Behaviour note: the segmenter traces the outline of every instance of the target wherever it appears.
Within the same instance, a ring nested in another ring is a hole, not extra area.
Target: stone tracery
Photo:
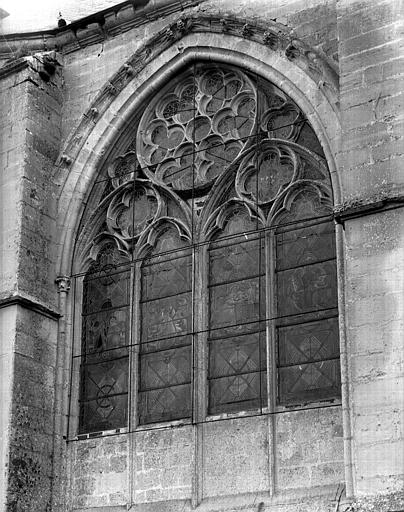
[[[186,70],[167,85],[146,108],[136,128],[136,145],[132,142],[127,153],[122,154],[109,164],[108,172],[114,192],[106,216],[108,230],[111,235],[131,245],[155,220],[168,214],[166,201],[158,190],[164,190],[174,196],[174,201],[185,206],[184,199],[193,212],[190,230],[196,237],[196,230],[205,231],[198,217],[207,218],[207,213],[201,210],[210,210],[209,215],[221,205],[215,203],[215,181],[232,181],[232,197],[249,205],[257,215],[266,217],[269,209],[280,203],[278,199],[305,179],[331,190],[321,150],[303,113],[285,94],[272,84],[234,67],[197,63]],[[310,149],[303,149],[300,140]],[[318,157],[312,150],[320,152]]]
[[[267,316],[265,275],[270,271],[265,261],[278,256],[269,253],[265,243],[266,231],[275,233],[275,247],[285,239],[281,226],[330,215],[332,205],[330,180],[322,152],[314,133],[300,108],[274,85],[235,67],[195,63],[167,84],[145,109],[134,129],[135,135],[126,151],[108,165],[108,192],[100,204],[103,209],[97,220],[103,224],[92,244],[92,253],[102,258],[103,251],[95,248],[113,242],[142,275],[142,284],[137,292],[140,298],[139,365],[139,420],[144,423],[182,418],[191,415],[190,395],[192,376],[190,372],[192,338],[201,322],[209,325],[208,346],[210,365],[207,377],[210,392],[208,410],[212,413],[261,406],[266,393],[262,322]],[[304,267],[280,269],[275,280],[279,295],[277,309],[289,315],[305,315],[310,320],[321,318],[313,310],[330,309],[335,312],[334,261],[322,263],[317,255]],[[304,370],[290,369],[279,360],[279,399],[288,400],[294,397],[293,387],[297,386],[302,396],[310,395],[310,386],[328,386],[334,394],[338,388],[335,361],[322,373],[307,355]],[[200,265],[197,247],[209,247],[210,257],[199,271],[208,275],[210,313],[207,318],[196,317],[191,307],[192,295],[200,285],[195,279],[195,264]],[[84,337],[84,344],[92,342],[96,330],[93,325]],[[321,241],[317,228],[308,228],[308,236]],[[310,260],[309,247],[303,243],[301,251]],[[309,336],[316,339],[317,323]],[[102,336],[108,341],[110,324]],[[323,342],[318,342],[317,353],[323,351]],[[101,351],[106,341],[99,335]]]

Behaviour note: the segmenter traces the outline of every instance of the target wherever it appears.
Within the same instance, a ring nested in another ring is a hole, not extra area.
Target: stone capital
[[[71,282],[70,277],[66,276],[59,276],[55,279],[55,283],[57,284],[59,293],[63,292],[67,294],[70,289],[70,286]]]

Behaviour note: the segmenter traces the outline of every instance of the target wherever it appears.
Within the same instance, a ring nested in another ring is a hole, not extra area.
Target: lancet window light
[[[265,411],[338,398],[340,391],[338,323],[335,247],[330,177],[322,149],[314,132],[303,112],[286,94],[266,80],[236,67],[199,62],[185,69],[156,94],[132,122],[131,133],[121,154],[108,164],[106,173],[96,183],[77,239],[77,252],[83,261],[82,304],[80,315],[81,347],[75,356],[80,368],[79,411],[79,433],[91,432],[174,420],[203,421],[206,417],[243,411]]]

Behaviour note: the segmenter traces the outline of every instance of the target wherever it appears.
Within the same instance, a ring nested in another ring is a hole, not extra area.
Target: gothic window
[[[81,381],[80,400],[80,430],[90,431],[95,430],[108,430],[127,421],[128,384],[128,346],[130,342],[129,329],[130,273],[125,263],[125,259],[120,256],[114,244],[105,244],[97,260],[84,279],[82,330]]]
[[[142,266],[140,311],[141,321],[139,368],[139,422],[144,423],[190,417],[191,412],[190,400],[191,396],[192,342],[192,260],[187,244],[181,243],[175,229],[169,228],[160,233],[156,247],[144,261]]]
[[[309,122],[298,106],[275,85],[236,67],[199,62],[185,69],[159,92],[133,122],[131,138],[123,152],[110,161],[97,182],[83,220],[77,247],[86,263],[81,314],[80,393],[79,432],[101,431],[123,427],[133,420],[138,425],[249,411],[262,412],[324,400],[334,400],[340,396],[338,321],[335,246],[330,177],[322,149]]]

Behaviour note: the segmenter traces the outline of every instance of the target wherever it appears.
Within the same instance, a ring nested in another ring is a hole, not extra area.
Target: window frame
[[[267,392],[267,405],[254,411],[223,412],[216,414],[208,414],[208,394],[207,383],[208,361],[207,336],[208,328],[206,324],[209,309],[208,298],[208,266],[209,256],[208,241],[202,242],[196,247],[191,247],[195,267],[192,275],[199,277],[200,285],[192,291],[193,314],[199,318],[200,329],[194,335],[192,352],[193,366],[200,369],[191,376],[191,393],[193,406],[190,419],[170,420],[140,425],[138,423],[138,399],[139,387],[137,375],[138,369],[140,338],[140,322],[135,320],[140,318],[140,285],[141,275],[140,268],[143,263],[139,260],[131,261],[130,312],[130,335],[132,342],[130,349],[128,367],[128,425],[119,429],[147,429],[162,425],[184,424],[193,422],[210,421],[227,417],[237,417],[246,415],[268,413],[289,409],[288,405],[278,403],[276,398],[278,386],[275,323],[271,316],[276,298],[274,270],[275,261],[274,254],[274,228],[265,228],[268,232],[265,236],[265,251],[266,269],[273,269],[265,272],[266,292],[267,297],[266,310],[266,326]],[[74,337],[81,338],[82,321],[81,316],[81,304],[75,303]],[[76,278],[75,294],[82,296],[83,282]],[[325,401],[322,399],[307,404],[297,404],[299,408],[309,407],[316,403]],[[338,402],[340,396],[326,401]],[[76,345],[74,357],[78,357]],[[77,381],[77,368],[74,372]],[[271,367],[276,369],[271,372]]]

